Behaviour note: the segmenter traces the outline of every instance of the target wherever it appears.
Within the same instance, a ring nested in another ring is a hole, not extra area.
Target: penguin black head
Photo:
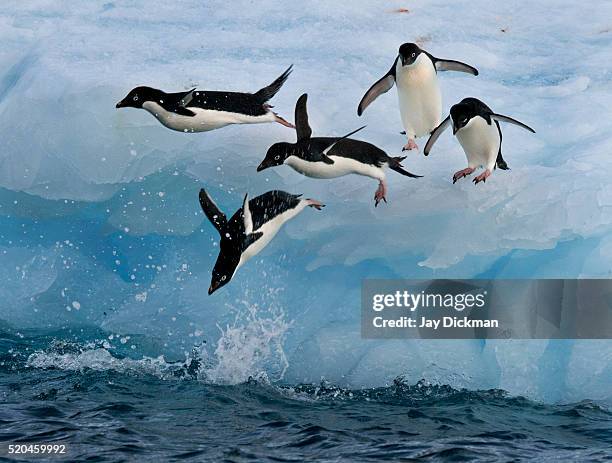
[[[290,143],[283,142],[273,144],[268,150],[266,156],[257,168],[258,172],[266,169],[272,167],[278,166],[283,164],[288,157],[292,155],[294,145]]]
[[[140,86],[131,90],[126,97],[116,104],[116,108],[132,107],[135,108],[142,108],[143,103],[149,101],[159,101],[165,93],[160,90],[144,86]]]
[[[405,43],[400,46],[399,51],[399,55],[403,66],[410,65],[414,63],[422,51],[419,46],[414,43]]]
[[[232,278],[237,268],[240,261],[240,252],[233,252],[233,245],[238,246],[238,243],[229,242],[226,246],[222,239],[220,252],[212,272],[211,283],[207,293],[210,295],[228,283]]]
[[[473,98],[465,98],[459,103],[452,106],[450,110],[451,118],[453,122],[453,134],[456,134],[458,130],[466,126],[473,117],[480,115],[479,106],[480,101]]]

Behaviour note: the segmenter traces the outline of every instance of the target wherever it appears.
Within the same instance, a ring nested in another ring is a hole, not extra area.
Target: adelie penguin
[[[358,106],[358,115],[361,116],[365,109],[380,95],[388,91],[396,83],[402,122],[408,141],[403,150],[419,149],[414,139],[429,134],[440,123],[441,115],[441,94],[437,77],[437,71],[456,71],[468,73],[477,76],[479,71],[470,65],[457,61],[437,58],[413,43],[405,43],[400,46],[398,54],[390,70],[367,91]]]
[[[132,89],[126,97],[116,104],[116,108],[132,107],[145,109],[160,121],[164,126],[173,130],[184,132],[204,132],[214,130],[232,124],[253,124],[271,122],[277,122],[292,129],[293,125],[272,111],[272,107],[268,102],[280,89],[291,72],[292,65],[287,70],[268,86],[254,93],[245,93],[221,91],[206,91],[194,89],[185,92],[167,93],[161,90],[143,86]]]
[[[200,204],[205,215],[220,234],[220,251],[212,272],[211,284],[207,294],[211,294],[231,281],[237,270],[247,261],[265,248],[285,223],[296,216],[308,206],[320,210],[324,205],[313,199],[302,199],[300,195],[295,195],[282,191],[270,191],[250,200],[245,196],[242,208],[238,209],[230,219],[220,210],[205,190],[201,189],[199,196]]]
[[[432,133],[424,149],[424,155],[428,155],[432,147],[444,130],[452,124],[453,128],[453,133],[457,138],[467,157],[468,167],[455,173],[453,177],[453,183],[462,178],[472,174],[476,168],[481,167],[485,169],[483,173],[474,178],[474,183],[485,182],[496,166],[505,171],[509,168],[502,155],[501,147],[502,141],[502,134],[499,122],[508,122],[519,126],[535,134],[533,129],[521,122],[509,117],[495,113],[483,102],[475,98],[465,98],[459,103],[451,107],[450,114]]]
[[[297,143],[291,143],[282,142],[272,145],[268,150],[265,158],[258,167],[257,172],[268,168],[286,164],[298,172],[309,177],[325,179],[334,178],[350,174],[356,174],[366,176],[378,180],[379,185],[374,197],[376,207],[381,200],[386,201],[387,188],[384,168],[387,167],[405,176],[416,178],[421,176],[413,174],[403,169],[401,162],[406,157],[390,157],[381,149],[367,142],[347,138],[365,127],[362,127],[342,137],[311,137],[312,131],[308,123],[307,104],[307,94],[303,94],[297,101],[295,111],[295,121],[297,136]]]

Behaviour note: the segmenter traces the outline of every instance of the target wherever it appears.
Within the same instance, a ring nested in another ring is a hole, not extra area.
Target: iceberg
[[[124,349],[129,357],[178,360],[201,348],[212,358],[208,377],[221,382],[243,381],[263,370],[273,380],[291,384],[326,381],[353,388],[384,386],[399,376],[415,383],[422,380],[474,389],[501,388],[515,394],[552,402],[592,399],[612,404],[612,342],[581,340],[533,341],[469,340],[460,341],[368,340],[360,339],[360,281],[365,278],[609,278],[612,273],[612,127],[609,123],[612,3],[598,0],[591,7],[599,12],[585,21],[582,3],[544,1],[519,7],[476,0],[470,3],[422,1],[399,13],[402,2],[296,2],[282,7],[271,1],[205,2],[179,8],[165,1],[118,3],[6,3],[0,16],[0,141],[0,320],[15,330],[68,330],[78,338],[80,327],[89,326],[106,333],[108,349]],[[404,142],[394,90],[380,97],[360,119],[355,113],[363,92],[389,69],[400,43],[414,40],[437,56],[458,58],[479,68],[479,77],[450,73],[440,75],[444,112],[465,96],[476,96],[500,112],[524,121],[538,132],[534,135],[503,125],[504,154],[511,171],[496,171],[486,184],[474,186],[469,180],[452,185],[452,174],[466,163],[459,145],[447,132],[428,158],[411,151],[403,165],[425,177],[416,180],[389,174],[389,203],[373,208],[374,181],[356,175],[327,181],[304,178],[287,167],[255,172],[271,143],[295,140],[294,131],[276,124],[229,127],[201,135],[170,132],[144,111],[114,109],[115,103],[132,87],[144,84],[175,91],[196,87],[256,91],[293,63],[295,70],[274,100],[275,111],[291,120],[296,97],[308,91],[310,122],[316,134],[341,135],[367,123],[359,136],[398,156]],[[206,296],[218,244],[217,234],[201,212],[197,198],[200,187],[206,187],[224,210],[237,210],[246,191],[252,197],[275,188],[319,198],[328,205],[323,214],[298,216],[218,294]]]

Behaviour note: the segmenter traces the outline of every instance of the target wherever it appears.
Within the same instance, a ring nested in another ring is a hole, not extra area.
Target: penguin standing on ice
[[[453,125],[453,133],[457,138],[463,149],[468,161],[468,167],[455,173],[453,177],[453,183],[462,178],[472,174],[477,167],[481,167],[485,169],[483,173],[474,178],[473,183],[485,182],[495,168],[498,167],[503,170],[510,170],[502,155],[501,148],[502,134],[499,122],[508,122],[519,126],[535,134],[532,128],[510,117],[494,113],[486,104],[475,98],[465,98],[459,103],[451,107],[450,114],[432,133],[424,149],[424,155],[428,155],[433,145],[448,126]]]
[[[437,71],[456,71],[468,73],[477,76],[479,71],[470,65],[457,61],[436,58],[413,43],[405,43],[400,46],[398,54],[390,70],[367,91],[358,106],[358,115],[361,116],[365,109],[380,95],[391,89],[396,82],[397,88],[401,118],[408,142],[402,150],[418,149],[415,138],[430,134],[433,129],[439,125],[441,117],[441,94],[437,78]]]
[[[238,209],[230,219],[220,210],[205,190],[201,189],[199,196],[200,204],[205,215],[220,234],[220,251],[212,272],[211,284],[208,291],[209,295],[228,283],[240,267],[248,260],[257,254],[268,245],[284,223],[296,216],[308,206],[320,210],[324,205],[313,199],[301,199],[300,196],[277,190],[267,192],[251,200],[245,195],[242,208]]]
[[[132,107],[144,109],[153,115],[165,126],[173,130],[184,132],[204,132],[214,130],[232,124],[252,124],[270,122],[277,122],[287,127],[295,127],[270,109],[273,107],[267,103],[280,89],[291,72],[292,65],[285,72],[269,85],[254,93],[246,93],[219,91],[205,91],[194,89],[184,92],[166,93],[161,90],[143,86],[134,88],[125,98],[116,104],[116,108]]]
[[[390,157],[381,149],[369,143],[363,141],[350,139],[349,136],[364,128],[364,126],[342,137],[311,137],[312,131],[308,122],[307,105],[307,94],[303,94],[297,101],[295,111],[295,120],[297,135],[297,143],[289,143],[283,142],[272,145],[268,150],[265,158],[258,167],[257,172],[268,168],[286,164],[298,172],[309,177],[325,179],[338,177],[350,174],[357,174],[373,178],[379,181],[379,186],[375,194],[375,206],[382,200],[386,201],[387,187],[384,166],[406,176],[416,178],[421,176],[413,174],[403,169],[400,162],[406,157]]]

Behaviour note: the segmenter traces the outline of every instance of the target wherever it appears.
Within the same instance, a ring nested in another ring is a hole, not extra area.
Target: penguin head
[[[292,154],[292,148],[294,144],[283,142],[273,144],[268,150],[266,156],[257,168],[258,172],[266,169],[272,167],[278,166],[284,164],[285,160]]]
[[[140,86],[133,89],[129,92],[127,96],[116,104],[116,108],[132,107],[133,108],[142,108],[143,103],[150,101],[158,101],[162,98],[164,93],[160,90],[144,86]]]
[[[461,129],[466,126],[469,122],[474,116],[478,115],[473,106],[463,101],[459,103],[452,106],[450,110],[450,113],[453,124],[453,134],[455,134]]]
[[[414,43],[403,43],[399,48],[399,56],[401,60],[403,66],[412,65],[418,58],[422,51],[419,46]]]
[[[240,253],[232,252],[232,249],[228,249],[229,245],[233,247],[233,243],[228,243],[225,247],[222,239],[221,249],[219,255],[212,271],[211,283],[207,293],[210,295],[228,283],[232,278],[238,267],[240,260]]]

